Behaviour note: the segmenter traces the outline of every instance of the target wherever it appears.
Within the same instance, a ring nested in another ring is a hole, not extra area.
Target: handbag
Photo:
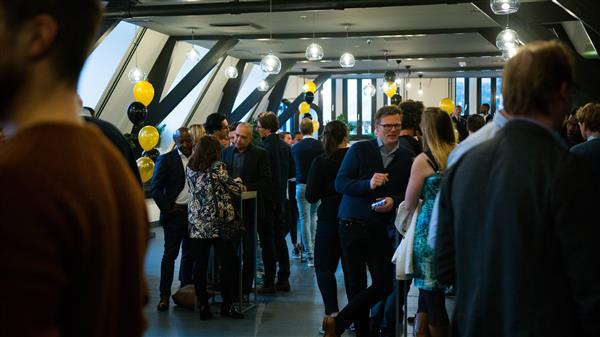
[[[401,203],[398,208],[395,224],[397,229],[404,237],[400,243],[393,256],[392,261],[396,266],[396,280],[409,280],[413,278],[414,271],[413,266],[413,248],[416,223],[422,202],[419,199],[415,210],[411,212],[407,211],[404,206],[404,202]]]
[[[220,182],[215,182],[215,179],[211,175],[211,180],[214,194],[213,198],[216,215],[216,226],[220,237],[225,240],[239,240],[245,232],[245,227],[242,222],[238,212],[237,212],[235,207],[231,204],[230,200],[227,200],[224,196],[229,193],[227,191]],[[227,218],[223,211],[219,206],[222,202],[223,205],[230,204],[234,210],[233,219]],[[221,190],[216,189],[220,184]]]

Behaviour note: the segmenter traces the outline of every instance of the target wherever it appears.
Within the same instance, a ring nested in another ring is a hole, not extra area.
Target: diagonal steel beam
[[[600,21],[598,18],[598,12],[600,8],[598,4],[598,0],[552,0],[552,2],[556,4],[562,8],[567,12],[577,19],[583,22],[586,27],[587,27],[600,36]]]
[[[157,125],[165,119],[168,115],[194,88],[210,71],[218,62],[220,58],[224,57],[230,49],[238,43],[237,38],[218,41],[202,59],[190,71],[164,99],[158,103],[150,104],[148,116],[145,125]]]
[[[287,75],[280,81],[278,83],[273,89],[269,98],[269,103],[267,107],[267,111],[274,112],[276,114],[283,98],[288,81],[289,77],[289,74],[285,74]]]
[[[300,93],[294,101],[290,103],[284,112],[278,116],[279,126],[284,125],[298,110],[299,105],[304,99],[304,93]],[[326,81],[331,78],[332,74],[330,73],[320,73],[317,77],[313,82],[315,82],[317,89]]]
[[[169,37],[162,49],[151,70],[148,75],[148,81],[154,85],[156,101],[159,101],[162,96],[164,89],[167,76],[171,63],[171,59],[176,43],[176,39]]]

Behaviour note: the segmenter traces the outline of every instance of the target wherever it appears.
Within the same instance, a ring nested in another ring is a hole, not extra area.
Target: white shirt
[[[175,203],[178,204],[187,205],[189,197],[188,194],[188,186],[186,181],[182,190],[175,200]],[[183,174],[185,175],[185,168],[187,167],[188,161],[189,159],[181,152],[177,149],[178,152],[182,161],[183,166],[184,170]]]

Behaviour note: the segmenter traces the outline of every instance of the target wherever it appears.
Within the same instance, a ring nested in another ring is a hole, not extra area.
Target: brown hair
[[[485,125],[485,121],[483,117],[480,115],[470,115],[467,119],[467,123],[466,121],[468,131],[475,132],[481,128]]]
[[[402,116],[402,112],[399,107],[398,107],[394,105],[389,105],[391,106],[384,106],[378,109],[376,113],[375,118],[376,123],[379,123],[381,119],[382,118],[386,116],[396,115],[400,115],[401,118]]]
[[[574,59],[572,53],[568,47],[559,41],[536,42],[530,43],[520,48],[517,54],[505,65],[502,83],[502,92],[505,110],[509,114],[515,116],[526,116],[536,109],[542,113],[547,114],[554,97],[563,84],[571,85],[573,80],[572,70],[574,65]]]
[[[273,112],[264,112],[259,115],[258,120],[262,128],[269,130],[272,133],[276,133],[279,128],[279,124],[278,120],[276,116]]]
[[[588,103],[577,110],[576,115],[578,122],[584,124],[586,128],[593,132],[600,132],[600,104],[596,103]]]
[[[305,118],[301,120],[300,125],[300,131],[302,135],[311,135],[314,131],[312,120],[308,119],[309,118]]]
[[[188,127],[189,132],[192,136],[195,145],[198,142],[200,138],[206,135],[206,133],[204,127],[200,124],[193,124]]]
[[[56,21],[57,27],[57,33],[48,50],[48,55],[52,62],[56,73],[58,77],[65,80],[68,85],[75,86],[77,82],[84,63],[90,51],[101,16],[102,11],[98,0],[38,0],[34,1],[6,0],[0,3],[5,11],[5,19],[8,21],[4,23],[8,30],[21,28],[26,22],[36,16],[44,14],[48,15]]]
[[[423,112],[420,126],[423,133],[423,142],[424,150],[430,150],[438,165],[440,170],[444,170],[447,166],[448,157],[450,153],[456,145],[456,136],[454,130],[453,124],[450,117],[447,113],[436,107],[429,107]]]
[[[207,170],[213,163],[220,160],[221,154],[221,145],[217,139],[211,136],[203,136],[194,147],[194,149],[188,163],[188,167],[194,171],[199,171],[203,172]]]
[[[324,127],[323,134],[323,144],[326,155],[330,157],[335,153],[339,146],[348,136],[348,130],[346,124],[340,121],[335,120],[330,122]]]

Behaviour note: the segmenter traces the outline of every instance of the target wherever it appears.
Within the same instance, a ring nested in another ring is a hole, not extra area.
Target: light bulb
[[[519,38],[517,32],[509,28],[505,28],[505,29],[501,31],[498,35],[496,39],[496,43],[497,47],[501,50],[511,49],[512,48],[516,48],[518,44]]]
[[[398,77],[396,77],[394,81],[397,86],[400,86],[402,83],[402,78]]]
[[[367,83],[363,88],[363,95],[369,97],[373,97],[376,93],[377,90],[376,89],[374,85],[370,83]]]
[[[141,68],[140,68],[136,66],[135,67],[131,69],[128,73],[128,78],[130,82],[134,84],[138,82],[142,81],[146,79],[146,75]]]
[[[189,61],[196,62],[200,61],[200,57],[201,58],[199,54],[193,46],[188,52],[187,51],[186,57]]]
[[[408,89],[410,89],[412,86],[412,84],[408,81],[407,80],[406,87]]]
[[[516,55],[518,51],[518,47],[514,47],[512,48],[505,49],[502,51],[502,55],[503,59],[508,60]]]
[[[311,43],[307,48],[305,54],[307,60],[312,61],[316,61],[320,60],[324,57],[324,53],[323,49],[319,44],[315,43]]]
[[[230,66],[225,69],[225,75],[230,79],[234,79],[238,77],[238,72],[237,68],[233,66]]]
[[[350,68],[354,67],[355,63],[355,59],[353,55],[351,53],[347,52],[346,52],[342,54],[340,58],[340,64],[342,68]]]
[[[417,93],[418,93],[419,96],[422,96],[423,94],[423,90],[421,89],[419,89]]]
[[[260,64],[261,68],[262,71],[268,74],[277,74],[280,72],[281,68],[281,62],[279,58],[271,53],[269,53],[263,57]]]
[[[270,85],[269,84],[266,80],[261,80],[263,81],[260,81],[257,87],[257,90],[263,92],[265,92],[269,90],[270,89]]]
[[[493,0],[490,2],[490,6],[495,15],[505,15],[517,12],[519,8],[520,4],[520,0]]]

